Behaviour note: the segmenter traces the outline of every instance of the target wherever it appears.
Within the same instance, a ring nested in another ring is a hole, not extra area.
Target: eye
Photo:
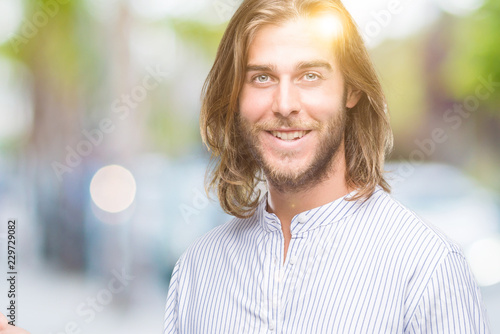
[[[304,76],[304,78],[308,81],[313,81],[318,79],[320,77],[317,74],[313,73],[306,73]]]
[[[261,74],[257,76],[252,80],[259,82],[260,83],[264,83],[270,80],[269,75],[265,74]]]

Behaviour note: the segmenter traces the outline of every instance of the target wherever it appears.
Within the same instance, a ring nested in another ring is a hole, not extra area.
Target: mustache
[[[313,130],[317,130],[321,128],[320,122],[312,120],[301,120],[286,118],[283,118],[275,120],[270,120],[262,121],[257,123],[252,127],[256,130],[261,131],[268,131],[276,129],[289,128],[302,129]]]

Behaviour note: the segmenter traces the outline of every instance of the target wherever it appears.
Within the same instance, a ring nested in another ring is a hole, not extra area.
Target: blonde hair
[[[346,168],[346,182],[349,187],[359,190],[351,200],[369,197],[378,185],[387,191],[391,191],[384,177],[383,167],[386,153],[392,148],[392,136],[383,92],[363,41],[352,18],[340,1],[334,0],[245,0],[238,9],[230,21],[220,43],[214,64],[204,84],[202,95],[202,107],[200,117],[200,127],[202,138],[211,153],[211,160],[205,180],[207,192],[216,190],[221,206],[229,214],[242,218],[251,216],[258,204],[260,193],[257,186],[262,179],[260,168],[248,150],[237,129],[238,100],[245,75],[248,48],[258,29],[264,25],[272,24],[276,25],[302,17],[311,17],[317,14],[332,13],[338,16],[342,24],[342,32],[335,42],[336,57],[347,87],[361,92],[361,97],[356,106],[347,111],[344,137]]]

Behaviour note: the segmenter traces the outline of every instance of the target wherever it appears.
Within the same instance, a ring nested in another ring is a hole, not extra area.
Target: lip
[[[312,130],[297,129],[293,129],[287,128],[289,129],[282,129],[270,130],[264,131],[265,137],[273,149],[274,148],[288,150],[300,149],[302,147],[307,144],[311,135]],[[276,131],[289,133],[299,131],[306,131],[306,133],[300,138],[288,141],[277,137],[273,135],[271,131]]]
[[[302,139],[305,136],[310,132],[310,130],[294,129],[288,129],[284,130],[273,130],[267,131],[279,139],[286,141],[293,141]]]
[[[309,129],[293,128],[278,128],[274,129],[265,130],[268,132],[274,131],[285,132],[304,131],[310,131]]]

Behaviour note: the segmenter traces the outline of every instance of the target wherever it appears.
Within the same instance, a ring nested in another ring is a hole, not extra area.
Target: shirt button
[[[272,330],[276,329],[275,328],[275,324],[274,321],[270,321],[269,325],[269,329]]]
[[[302,224],[306,222],[307,218],[306,214],[305,213],[301,213],[297,218],[298,223]]]
[[[296,263],[297,262],[297,258],[294,254],[294,256],[291,256],[290,259],[290,264],[292,264],[292,265]]]

